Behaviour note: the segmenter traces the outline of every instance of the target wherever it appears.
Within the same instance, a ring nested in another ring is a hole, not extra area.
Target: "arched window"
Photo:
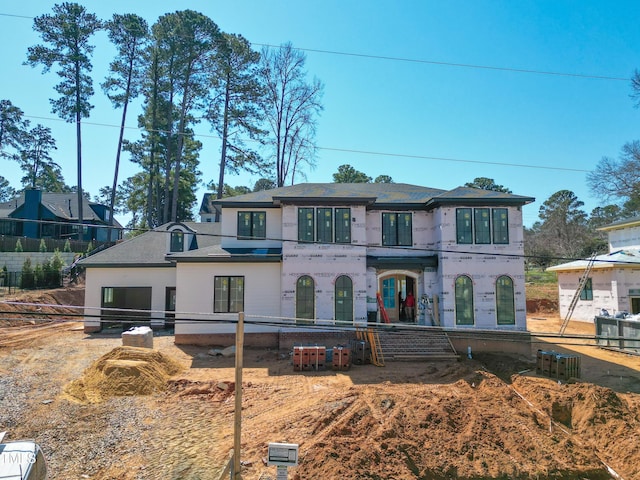
[[[335,319],[338,321],[353,321],[353,288],[352,281],[347,275],[342,275],[336,279],[335,288]]]
[[[456,325],[474,325],[474,313],[473,290],[473,283],[470,277],[462,275],[455,279],[455,313]]]
[[[513,280],[505,275],[498,277],[496,284],[496,309],[497,325],[509,325],[515,324],[515,312],[514,291]]]
[[[296,286],[296,318],[301,319],[313,319],[315,312],[315,286],[314,281],[310,276],[306,275],[298,278]]]

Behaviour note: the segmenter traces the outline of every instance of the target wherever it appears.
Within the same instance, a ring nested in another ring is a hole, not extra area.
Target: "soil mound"
[[[170,376],[180,372],[183,368],[178,362],[156,350],[129,346],[118,347],[103,356],[86,369],[82,377],[69,384],[65,389],[65,394],[72,400],[83,403],[99,403],[110,397],[119,396],[147,395],[165,390]]]

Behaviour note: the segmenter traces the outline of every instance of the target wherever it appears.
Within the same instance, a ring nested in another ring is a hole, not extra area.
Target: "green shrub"
[[[93,241],[89,241],[89,242],[86,249],[86,253],[90,253],[94,248],[92,242]]]
[[[63,250],[65,253],[69,253],[71,252],[71,248],[69,239],[66,239],[63,249]]]
[[[44,239],[40,239],[39,250],[40,253],[45,253],[47,252],[47,248],[46,243]]]
[[[34,288],[35,282],[34,269],[33,269],[30,257],[27,257],[24,262],[22,267],[20,283],[20,288]]]
[[[17,239],[15,248],[15,252],[23,252],[23,249],[22,244],[20,239]]]

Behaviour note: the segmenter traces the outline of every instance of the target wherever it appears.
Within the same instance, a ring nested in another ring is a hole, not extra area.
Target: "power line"
[[[343,56],[386,61],[410,63],[450,67],[496,71],[540,75],[563,77],[613,81],[621,81],[628,82],[630,78],[608,75],[584,74],[580,73],[521,68],[465,63],[441,61],[393,56],[388,56],[342,51],[300,47],[292,47],[293,49],[305,52],[318,53],[330,55]],[[270,48],[283,48],[283,46],[265,43],[251,42],[252,45]],[[29,19],[33,20],[36,17],[21,15],[0,13],[0,16]]]
[[[552,71],[548,71],[532,69],[525,69],[509,67],[500,67],[487,65],[449,62],[419,59],[377,55],[348,52],[317,49],[297,47],[292,47],[293,49],[308,52],[372,59],[392,61],[435,65],[474,69],[480,69],[530,74],[554,76],[559,76],[590,79],[618,81],[623,81],[628,82],[630,78],[605,75],[599,75]],[[269,44],[255,43],[251,44],[271,48],[283,48],[282,46]]]
[[[579,173],[589,173],[589,170],[574,168],[548,166],[518,163],[487,161],[425,155],[416,155],[392,152],[384,152],[345,148],[317,146],[315,149],[335,152],[400,158],[428,160],[447,162],[462,163],[508,167],[538,169],[556,171],[563,171]],[[150,133],[170,133],[178,136],[182,133],[159,129],[151,129],[125,126],[125,129],[130,130],[144,131]],[[181,135],[197,138],[205,138],[221,140],[221,137],[217,135],[210,135],[199,133],[188,132]],[[88,125],[120,129],[120,125],[83,121],[83,125]],[[27,118],[64,122],[64,120],[56,118],[24,115]],[[242,141],[260,143],[256,140],[248,138]]]

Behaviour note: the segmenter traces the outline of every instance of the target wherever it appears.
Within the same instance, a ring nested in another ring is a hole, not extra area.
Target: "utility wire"
[[[490,257],[521,258],[540,258],[540,255],[528,255],[524,254],[465,250],[438,248],[414,247],[408,247],[388,245],[384,245],[377,243],[371,243],[369,244],[330,244],[333,245],[350,246],[356,248],[379,248],[387,250],[395,250],[405,252],[409,251],[414,252],[444,253],[466,255],[472,255]],[[11,219],[16,222],[71,226],[81,226],[95,228],[112,229],[115,227],[101,224],[92,224],[73,222],[64,222],[45,220]],[[287,242],[312,245],[326,245],[326,243],[315,241],[301,241],[297,239],[289,239],[278,237],[265,237],[259,239],[266,241]],[[169,231],[154,229],[145,229],[134,227],[121,227],[122,230],[140,234],[153,233],[167,235],[173,233]],[[224,238],[236,239],[238,235],[217,233],[197,232],[194,235],[203,237]],[[622,265],[634,265],[638,266],[640,264],[633,262],[626,262],[618,260],[596,259],[595,263],[602,263]],[[554,257],[544,256],[550,260],[566,262],[585,260],[584,258],[578,257],[566,257],[556,256]]]
[[[421,64],[450,67],[508,72],[552,76],[601,80],[614,81],[621,81],[628,82],[629,78],[610,75],[601,75],[533,69],[516,68],[477,64],[453,62],[440,61],[393,56],[388,56],[351,52],[300,47],[291,47],[295,50],[306,52],[340,56],[397,62]],[[266,43],[251,42],[252,45],[269,48],[280,49],[284,46]],[[1,13],[0,16],[34,20],[34,17],[22,15]]]
[[[297,47],[292,47],[293,49],[308,52],[328,54],[333,55],[354,57],[390,61],[414,63],[474,69],[479,69],[510,72],[541,75],[570,77],[579,78],[616,81],[623,81],[628,82],[630,78],[605,75],[599,75],[552,71],[548,71],[532,69],[525,69],[509,67],[504,67],[476,64],[447,62],[421,59],[397,57],[339,51],[317,49]],[[251,43],[255,45],[270,48],[284,48],[278,45],[258,43]]]

